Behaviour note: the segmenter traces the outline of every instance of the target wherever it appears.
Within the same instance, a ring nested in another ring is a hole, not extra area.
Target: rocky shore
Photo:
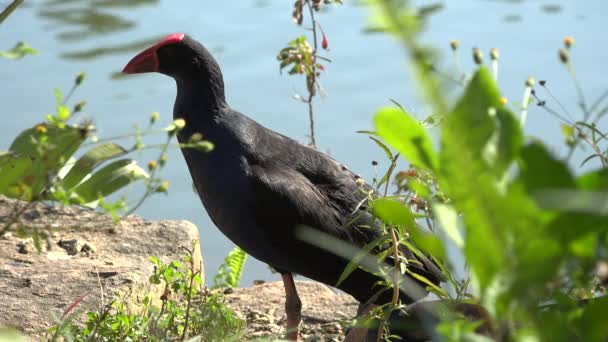
[[[81,296],[86,296],[77,309],[83,311],[99,307],[100,303],[116,296],[132,298],[134,303],[145,294],[151,292],[158,297],[161,293],[154,293],[155,289],[149,285],[148,279],[154,268],[147,258],[154,255],[165,262],[179,259],[185,252],[184,247],[195,250],[194,258],[202,268],[197,226],[185,221],[148,221],[136,216],[130,216],[115,224],[109,216],[81,207],[58,207],[39,203],[27,207],[20,216],[20,220],[0,236],[0,327],[11,327],[37,339]],[[281,282],[259,282],[251,287],[223,290],[227,305],[235,310],[238,316],[247,321],[246,341],[262,338],[279,338],[283,336],[285,323],[283,286]],[[302,337],[304,341],[341,341],[343,337],[343,323],[355,316],[357,304],[352,297],[337,293],[325,285],[308,281],[297,281],[298,288],[303,304]],[[24,208],[25,203],[0,196],[0,227],[4,227],[16,212]],[[19,226],[38,233],[40,243],[38,252],[32,238],[21,237]]]

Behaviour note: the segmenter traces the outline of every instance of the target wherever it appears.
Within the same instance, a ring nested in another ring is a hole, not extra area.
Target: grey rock
[[[340,322],[344,320],[354,318],[357,310],[358,302],[349,295],[339,293],[320,283],[308,281],[296,281],[298,292],[303,304],[302,319],[302,324],[300,328],[300,333],[302,341],[342,341],[344,337],[344,331]],[[278,339],[284,339],[286,319],[285,321],[284,304],[285,296],[282,281],[259,284],[246,288],[235,288],[232,293],[225,294],[226,301],[230,307],[236,310],[237,314],[246,317],[247,323],[247,331],[246,340],[259,338]]]
[[[52,231],[44,238],[57,245],[61,239],[61,247],[39,252],[34,249],[31,239],[25,239],[18,243],[24,247],[17,247],[14,239],[0,239],[0,326],[13,327],[26,333],[36,340],[44,338],[35,334],[54,325],[53,315],[59,317],[79,296],[89,293],[76,309],[83,310],[99,308],[102,290],[106,301],[115,296],[121,296],[136,299],[151,291],[157,301],[161,291],[150,287],[148,279],[153,270],[153,265],[148,260],[148,256],[156,256],[164,262],[179,260],[184,253],[183,246],[194,250],[195,264],[203,266],[198,243],[198,230],[192,223],[185,221],[147,221],[137,216],[128,216],[117,224],[108,216],[89,209],[75,206],[64,207],[35,204],[26,210],[19,223],[27,228]],[[15,207],[26,204],[0,196],[0,228],[7,222]]]

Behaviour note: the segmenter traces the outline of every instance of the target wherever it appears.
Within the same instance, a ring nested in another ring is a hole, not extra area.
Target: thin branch
[[[11,15],[13,11],[17,9],[23,2],[23,0],[15,0],[5,8],[0,14],[0,24],[2,24],[7,17]]]

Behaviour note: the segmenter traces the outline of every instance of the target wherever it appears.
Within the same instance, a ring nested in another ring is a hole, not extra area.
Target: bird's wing
[[[280,165],[275,164],[271,165],[250,165],[250,175],[258,204],[256,210],[258,224],[283,229],[299,225],[307,225],[344,240],[351,240],[347,229],[343,225],[343,217],[344,208],[340,208],[328,195],[308,178],[297,170]]]
[[[274,230],[278,234],[282,234],[286,228],[303,225],[312,227],[361,248],[380,236],[380,230],[360,226],[377,224],[372,215],[363,208],[366,204],[359,205],[366,198],[364,193],[348,193],[359,186],[353,181],[354,187],[346,186],[342,183],[349,180],[334,176],[330,178],[337,184],[323,183],[323,176],[313,180],[297,170],[276,165],[270,166],[253,165],[250,169],[255,193],[259,203],[255,211],[257,216],[258,224]],[[439,283],[444,277],[438,267],[426,255],[418,256],[401,244],[400,248],[408,260],[415,261],[410,264],[413,272],[423,276],[435,283]],[[328,193],[327,189],[335,190]]]

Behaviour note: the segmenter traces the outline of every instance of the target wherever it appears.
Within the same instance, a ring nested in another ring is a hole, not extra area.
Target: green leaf
[[[23,42],[18,42],[14,47],[7,51],[0,51],[0,58],[15,60],[20,59],[28,55],[37,55],[39,52],[27,44]]]
[[[586,341],[605,341],[608,337],[608,323],[607,325],[604,318],[608,316],[608,297],[604,297],[602,298],[594,299],[587,305],[581,318],[580,319],[580,330],[584,336],[581,340]]]
[[[551,155],[544,145],[538,142],[534,142],[524,147],[521,152],[520,172],[518,180],[522,182],[530,194],[541,189],[570,188],[575,187],[575,183],[573,178],[565,163]]]
[[[16,342],[23,342],[28,341],[28,338],[27,338],[23,335],[17,331],[9,328],[0,328],[0,341],[9,342],[7,341]]]
[[[26,189],[31,189],[31,186],[34,180],[32,176],[27,173],[33,168],[34,161],[30,157],[20,155],[10,152],[3,152],[0,156],[0,193],[10,197],[24,199],[29,199],[31,196],[31,191],[27,191],[25,198],[23,191]]]
[[[105,161],[122,155],[126,153],[126,150],[122,147],[112,142],[108,142],[94,147],[88,151],[81,157],[77,160],[63,179],[63,184],[64,188],[69,189],[77,185],[98,166]]]
[[[352,258],[351,258],[349,262],[340,276],[335,286],[338,287],[343,281],[347,279],[349,275],[359,267],[362,260],[370,254],[375,248],[387,240],[385,236],[382,236],[377,238],[373,241],[367,244]]]
[[[580,189],[589,190],[608,190],[608,168],[604,168],[586,173],[579,177],[576,181],[577,185]]]
[[[374,120],[375,126],[378,133],[384,140],[400,152],[414,165],[418,167],[433,170],[438,169],[438,159],[433,147],[432,142],[425,128],[414,118],[400,109],[392,107],[386,107],[379,110],[376,114]]]
[[[438,203],[434,203],[432,207],[436,218],[439,223],[439,227],[443,230],[447,237],[454,242],[457,247],[462,248],[464,247],[464,240],[460,232],[458,224],[458,214],[454,208],[448,205]]]
[[[494,119],[489,115],[492,111],[504,107],[500,102],[500,94],[497,86],[489,71],[484,67],[480,67],[471,80],[466,89],[464,94],[457,103],[452,113],[449,114],[442,128],[443,131],[450,131],[455,130],[459,133],[467,133],[462,136],[460,141],[455,141],[451,142],[467,148],[474,158],[482,159],[482,152],[495,130],[495,124]]]
[[[524,140],[523,131],[522,133],[520,122],[512,112],[503,106],[496,109],[496,123],[498,126],[495,132],[498,136],[496,148],[497,152],[496,158],[493,165],[498,176],[502,176],[506,172],[513,161],[519,156]]]
[[[212,288],[230,287],[231,288],[238,287],[241,279],[247,257],[247,254],[244,250],[237,246],[228,253],[224,260],[224,263],[219,267],[218,272],[214,278],[214,284]]]
[[[378,139],[373,137],[374,136],[369,136],[369,138],[375,142],[384,152],[388,159],[392,161],[394,159],[393,155],[388,146]]]
[[[22,159],[17,163],[22,166],[25,162],[23,158],[30,158],[32,162],[30,168],[21,172],[20,179],[26,181],[19,184],[25,184],[29,187],[32,196],[39,194],[48,183],[50,177],[55,175],[65,164],[84,141],[87,136],[88,130],[77,126],[70,126],[66,125],[61,127],[51,124],[41,124],[21,132],[15,139],[9,149]],[[26,200],[30,200],[31,198],[23,198]]]
[[[482,292],[491,284],[499,273],[509,271],[510,264],[507,259],[509,242],[513,240],[519,242],[519,238],[508,238],[513,234],[521,234],[532,227],[541,227],[538,211],[531,199],[518,188],[511,189],[507,192],[499,190],[498,185],[503,177],[494,165],[489,164],[483,157],[484,148],[496,130],[496,125],[489,113],[502,105],[497,87],[490,73],[485,67],[481,67],[472,78],[463,95],[452,112],[444,118],[442,130],[442,142],[439,184],[452,201],[454,208],[462,213],[466,232],[464,254],[477,278]]]
[[[414,218],[409,208],[404,205],[404,203],[388,198],[379,198],[370,203],[375,215],[381,219],[386,223],[390,225],[398,225],[410,229],[416,225]]]
[[[124,187],[137,180],[149,178],[147,172],[130,159],[122,159],[111,163],[93,174],[91,177],[74,188],[74,192],[78,195],[83,203],[90,203],[95,201],[100,197],[104,197]]]

